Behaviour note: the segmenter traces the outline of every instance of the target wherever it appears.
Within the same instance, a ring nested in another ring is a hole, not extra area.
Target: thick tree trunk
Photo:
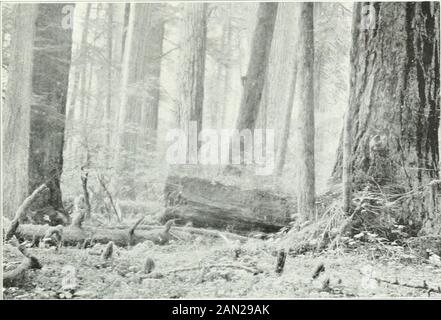
[[[59,211],[63,211],[60,184],[60,177],[62,173],[66,102],[71,57],[72,35],[72,28],[64,28],[62,20],[66,17],[63,8],[66,4],[39,4],[34,45],[32,89],[34,97],[31,112],[31,130],[29,168],[29,189],[33,190],[43,183],[47,184],[49,191],[35,206],[39,208],[50,206]]]
[[[246,78],[238,117],[236,127],[239,131],[245,129],[254,130],[259,111],[259,107],[265,82],[270,52],[277,13],[278,3],[265,3],[263,2],[259,4],[257,16],[257,22],[252,41],[251,54]]]
[[[32,74],[32,65],[33,43],[35,28],[34,22],[37,15],[37,6],[30,4],[16,4],[14,7],[14,16],[11,49],[11,63],[9,66],[9,75],[6,94],[6,98],[2,113],[3,138],[2,142],[3,150],[3,213],[5,217],[12,217],[19,206],[28,195],[28,165],[29,151],[30,119],[32,88],[31,84]]]
[[[221,230],[228,230],[241,233],[251,231],[276,232],[289,222],[290,215],[296,212],[295,203],[290,197],[276,195],[268,191],[258,190],[243,190],[236,187],[223,185],[219,183],[215,184],[208,180],[191,177],[170,176],[166,183],[165,191],[166,211],[161,220],[177,219],[177,223],[192,222],[195,227],[209,227]]]
[[[297,150],[298,154],[297,172],[298,186],[297,194],[298,206],[298,210],[304,220],[311,220],[315,218],[315,199],[314,144],[314,94],[313,90],[314,86],[313,76],[314,72],[314,29],[313,3],[301,3],[299,50],[298,71],[298,86],[300,94],[298,118],[299,125],[298,130],[299,141]]]
[[[204,95],[205,66],[207,39],[207,3],[190,3],[184,5],[184,14],[181,35],[181,47],[179,59],[178,88],[178,107],[180,127],[184,130],[189,130],[190,122],[195,122],[197,127],[197,135],[202,130],[202,122]]]
[[[352,165],[354,188],[359,191],[369,185],[380,186],[384,192],[390,195],[401,193],[418,188],[437,178],[439,157],[437,132],[439,125],[439,84],[440,80],[439,51],[439,3],[432,2],[386,3],[381,2],[373,4],[357,3],[354,8],[354,25],[351,58],[352,69],[349,108],[348,112],[352,123]],[[415,197],[407,205],[403,204],[403,218],[415,222],[434,218],[428,212],[429,203]],[[333,177],[340,179],[342,170],[342,146],[340,146]],[[366,15],[367,8],[371,12]]]

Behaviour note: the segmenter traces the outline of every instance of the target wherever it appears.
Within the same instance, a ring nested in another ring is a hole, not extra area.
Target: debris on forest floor
[[[239,257],[222,239],[206,238],[187,242],[171,240],[168,246],[158,246],[148,241],[129,248],[113,247],[112,258],[103,261],[102,256],[107,246],[99,244],[86,250],[62,246],[58,251],[38,248],[29,248],[30,253],[38,257],[43,266],[41,270],[28,272],[25,286],[5,288],[3,296],[7,299],[74,299],[97,298],[232,298],[279,297],[284,298],[323,297],[425,297],[439,295],[441,268],[414,254],[406,248],[385,244],[382,248],[370,242],[359,242],[357,247],[342,245],[337,249],[286,256],[283,273],[276,272],[278,242],[274,240],[264,241],[252,239],[241,245]],[[12,249],[10,254],[5,254],[6,261],[16,261],[19,257]],[[390,255],[376,254],[379,247],[389,251]]]

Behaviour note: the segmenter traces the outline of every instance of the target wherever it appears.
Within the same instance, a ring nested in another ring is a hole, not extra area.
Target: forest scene
[[[440,145],[440,2],[177,2],[1,3],[2,33],[2,196],[2,299],[64,299],[341,298],[441,298],[441,183],[439,163]]]

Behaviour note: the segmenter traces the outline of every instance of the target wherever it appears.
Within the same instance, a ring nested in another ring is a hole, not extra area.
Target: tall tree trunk
[[[87,38],[89,31],[89,23],[91,12],[91,4],[87,4],[81,34],[80,46],[78,55],[73,59],[75,64],[80,64],[73,67],[74,72],[70,74],[73,79],[73,85],[69,99],[69,105],[67,109],[66,124],[66,128],[65,155],[69,156],[73,155],[75,162],[78,158],[79,146],[81,138],[76,135],[75,130],[80,122],[82,127],[85,123],[83,119],[85,95],[85,73],[89,52],[87,42]],[[78,122],[76,111],[78,100],[79,102],[79,120]],[[82,135],[85,130],[82,130],[81,133]]]
[[[178,89],[178,95],[179,107],[178,105],[180,127],[184,130],[189,130],[189,126],[190,122],[196,122],[198,135],[202,128],[202,122],[204,95],[205,65],[207,38],[207,3],[189,3],[184,5],[184,13],[181,36],[181,48],[179,60]]]
[[[350,87],[349,114],[352,124],[351,137],[353,137],[352,152],[352,164],[354,188],[359,190],[371,184],[378,185],[388,194],[402,193],[425,185],[432,180],[438,178],[438,165],[439,157],[437,132],[439,125],[439,84],[440,80],[439,51],[439,3],[427,2],[389,3],[381,2],[372,4],[356,3],[354,9],[354,26],[352,43],[351,62],[352,70]],[[407,205],[403,204],[403,218],[407,221],[420,222],[429,218],[427,202],[415,197]],[[340,179],[342,170],[342,153],[340,147],[333,176]],[[370,8],[371,19],[366,19],[366,8]]]
[[[126,9],[125,11],[126,4],[118,4],[108,4],[111,6],[113,22],[112,39],[113,43],[112,50],[112,93],[111,118],[113,128],[118,128],[118,113],[121,106],[122,82],[122,68],[124,44],[125,17]],[[118,134],[118,130],[112,129],[111,140],[117,138]]]
[[[314,80],[314,28],[313,3],[302,3],[300,17],[299,38],[298,84],[300,95],[298,118],[298,135],[299,141],[297,150],[298,154],[297,172],[298,186],[297,194],[298,206],[298,210],[303,220],[311,220],[315,218],[315,194],[314,151]]]
[[[238,117],[236,127],[239,131],[245,129],[254,130],[256,121],[259,111],[259,107],[265,82],[268,63],[275,24],[278,4],[276,3],[267,3],[261,2],[259,6],[257,14],[257,22],[252,41],[251,54],[246,78]]]
[[[4,192],[3,205],[3,212],[5,216],[12,218],[22,202],[28,195],[28,168],[30,128],[30,116],[32,92],[31,80],[32,78],[32,65],[33,43],[35,28],[35,21],[37,14],[37,5],[29,4],[16,4],[14,7],[14,15],[13,28],[11,36],[11,62],[8,69],[9,73],[5,102],[2,116],[3,138],[2,142],[3,150],[3,188]]]
[[[60,183],[60,177],[62,173],[66,102],[71,57],[72,37],[72,29],[63,27],[62,20],[66,17],[63,8],[66,4],[51,4],[38,4],[38,14],[36,22],[36,32],[34,44],[32,88],[34,97],[31,110],[31,130],[29,168],[29,189],[34,190],[43,183],[47,184],[49,191],[35,207],[42,207],[50,206],[57,210],[63,211]]]
[[[224,26],[224,32],[226,32],[226,40],[224,48],[224,53],[226,57],[226,61],[224,67],[223,92],[223,99],[220,113],[219,122],[219,127],[223,129],[226,124],[226,117],[228,110],[228,105],[230,100],[231,92],[230,81],[231,83],[232,59],[231,44],[233,36],[232,17],[232,3],[229,3],[228,6],[227,16],[227,20]]]
[[[281,176],[285,164],[288,142],[290,134],[290,130],[293,107],[296,88],[297,76],[297,64],[295,64],[292,74],[291,84],[289,90],[288,95],[289,95],[287,104],[285,107],[284,118],[282,127],[281,131],[282,133],[280,143],[277,150],[276,161],[276,175]]]
[[[107,79],[106,86],[107,84],[106,93],[105,121],[106,122],[105,143],[106,148],[110,151],[111,142],[112,120],[112,110],[113,74],[114,63],[113,62],[113,34],[114,26],[113,28],[114,19],[113,4],[109,3],[107,7],[107,40],[106,38],[107,44]],[[107,160],[108,158],[107,154],[106,156]]]
[[[119,134],[119,146],[128,157],[144,150],[153,150],[156,145],[158,121],[158,112],[160,88],[160,76],[162,47],[164,31],[164,21],[162,16],[160,4],[131,4],[128,29],[125,39],[124,53],[122,71],[122,93],[118,120]],[[134,170],[129,167],[128,158],[124,159],[119,155],[117,162],[121,170]],[[127,181],[128,185],[133,185],[133,181]],[[134,197],[134,189],[129,195]]]
[[[130,13],[129,29],[126,38],[125,52],[123,66],[124,91],[121,103],[119,122],[120,130],[123,130],[129,126],[141,126],[141,133],[133,133],[123,132],[120,137],[121,141],[120,146],[127,145],[128,147],[127,151],[135,152],[138,146],[145,147],[156,143],[156,133],[158,122],[158,115],[159,95],[160,91],[159,84],[164,26],[164,22],[161,15],[159,4],[133,4]]]
[[[277,139],[276,150],[276,160],[275,171],[277,175],[281,175],[285,162],[289,139],[295,93],[295,87],[297,72],[297,49],[299,4],[295,3],[280,3],[278,10],[272,45],[268,71],[268,118],[269,127],[274,128]]]

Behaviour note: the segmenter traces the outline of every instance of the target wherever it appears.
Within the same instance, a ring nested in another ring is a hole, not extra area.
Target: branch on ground
[[[25,247],[25,244],[21,244],[18,248],[24,257],[24,259],[18,267],[13,270],[5,272],[3,278],[3,286],[8,287],[16,286],[23,282],[27,269],[41,269],[42,266],[38,259],[30,254]]]

